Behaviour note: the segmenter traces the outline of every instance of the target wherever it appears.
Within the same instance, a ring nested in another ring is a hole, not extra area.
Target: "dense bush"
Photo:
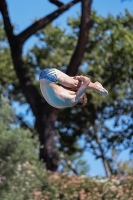
[[[14,123],[14,116],[12,112],[11,108],[7,99],[2,96],[0,99],[0,200],[19,200],[26,199],[24,200],[33,199],[33,189],[41,189],[42,181],[41,177],[43,173],[43,179],[45,175],[44,165],[43,167],[42,163],[38,159],[37,151],[39,148],[39,144],[37,140],[31,138],[32,134],[29,130],[24,130],[18,127]]]
[[[66,174],[59,175],[49,176],[48,181],[51,186],[52,191],[51,189],[50,191],[46,188],[41,192],[35,192],[35,199],[33,200],[71,200],[69,199],[76,200],[114,200],[118,199],[123,200],[132,200],[133,198],[133,177],[130,176],[126,177],[125,176],[119,177],[112,177],[109,179],[100,179],[84,177],[74,176],[69,176]]]

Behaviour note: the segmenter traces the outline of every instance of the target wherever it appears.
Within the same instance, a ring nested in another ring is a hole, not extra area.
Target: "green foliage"
[[[117,152],[126,148],[132,149],[132,126],[133,122],[132,111],[132,93],[133,87],[132,76],[133,66],[132,68],[133,58],[132,53],[133,47],[133,43],[131,42],[133,39],[132,34],[133,28],[132,21],[133,17],[126,9],[125,15],[118,15],[116,18],[110,15],[106,18],[97,16],[95,12],[92,13],[92,17],[94,22],[93,27],[89,35],[89,41],[87,45],[87,50],[85,54],[84,64],[85,66],[81,68],[81,73],[90,77],[92,81],[99,81],[107,88],[109,92],[109,96],[105,98],[93,93],[92,96],[92,101],[95,106],[95,110],[91,114],[96,114],[94,119],[96,123],[93,130],[88,133],[88,137],[86,133],[86,139],[89,144],[87,145],[92,151],[96,157],[100,157],[98,143],[93,142],[99,137],[104,151],[105,157],[111,146],[115,148]],[[95,130],[97,130],[98,136],[95,134]],[[73,26],[77,22],[73,22]],[[90,110],[88,108],[88,113]]]
[[[5,97],[1,96],[0,101],[0,200],[10,200],[14,199],[16,200],[29,199],[33,199],[33,191],[36,189],[41,189],[42,184],[42,180],[45,178],[46,181],[46,173],[42,164],[38,159],[37,151],[39,148],[39,142],[35,139],[31,139],[32,133],[28,130],[24,130],[21,128],[16,127],[13,121],[14,120],[14,116],[11,109],[9,102]]]
[[[28,59],[31,58],[32,61],[34,65],[33,66],[36,71],[37,67],[39,68],[37,69],[43,69],[46,67],[53,67],[62,69],[68,65],[72,54],[74,49],[76,45],[76,42],[75,37],[72,36],[68,34],[66,34],[65,30],[63,30],[60,28],[56,26],[54,27],[51,23],[50,25],[38,32],[36,36],[37,36],[38,40],[38,45],[35,45],[31,51],[29,52]],[[34,61],[33,59],[34,57]]]
[[[83,153],[79,151],[79,152],[74,153],[71,155],[66,154],[64,149],[63,154],[62,151],[58,153],[60,153],[61,164],[60,167],[60,173],[76,174],[77,175],[87,175],[90,169],[90,168],[85,159],[83,159]]]
[[[93,27],[90,32],[83,63],[79,70],[79,73],[90,77],[93,82],[98,81],[100,82],[108,89],[109,93],[108,97],[101,96],[95,92],[87,90],[87,95],[89,100],[87,106],[83,108],[72,108],[60,110],[57,121],[57,131],[60,136],[60,143],[59,150],[71,155],[79,151],[83,151],[75,145],[82,136],[86,142],[84,149],[88,150],[94,154],[96,158],[102,158],[103,153],[109,165],[110,173],[117,173],[117,169],[114,168],[113,160],[109,154],[113,147],[118,153],[128,147],[131,151],[132,145],[131,139],[132,137],[132,124],[133,119],[132,114],[133,109],[132,102],[132,97],[133,83],[132,79],[133,47],[133,33],[132,35],[133,28],[132,24],[133,16],[126,10],[124,15],[119,14],[116,18],[110,15],[106,18],[97,15],[96,12],[92,12],[92,18],[94,22]],[[70,31],[67,32],[51,25],[39,32],[37,36],[39,38],[40,44],[31,50],[31,54],[34,58],[36,62],[36,67],[42,69],[46,67],[54,67],[64,71],[66,69],[76,44],[78,36],[79,23],[79,19],[70,18],[68,21]]]
[[[130,160],[123,161],[123,160],[118,158],[118,155],[116,151],[114,150],[112,150],[112,159],[113,159],[116,166],[118,168],[119,174],[124,174],[133,175],[133,159],[130,155]]]
[[[104,99],[95,98],[97,106],[96,114],[97,116],[97,125],[96,125],[103,148],[104,148],[105,156],[110,148],[115,148],[118,154],[122,150],[128,148],[132,151],[132,134],[133,136],[132,127],[133,117],[132,113],[133,109],[132,104],[132,98],[133,82],[132,78],[133,66],[132,67],[133,59],[133,43],[130,41],[133,41],[133,27],[132,23],[133,17],[126,9],[125,15],[118,15],[116,18],[110,15],[107,18],[99,17],[93,12],[94,25],[90,34],[90,41],[87,46],[87,51],[85,55],[85,60],[89,67],[88,75],[94,80],[97,80],[103,83],[104,86],[108,89],[109,93],[108,97]],[[112,169],[114,165],[112,162]],[[112,158],[110,157],[110,163]]]
[[[133,24],[132,26],[133,16],[126,10],[124,15],[119,14],[116,18],[110,15],[106,18],[97,15],[96,12],[92,12],[93,27],[90,31],[83,62],[79,69],[79,73],[90,77],[93,82],[98,81],[100,82],[108,89],[109,93],[108,97],[104,97],[94,92],[87,90],[88,103],[87,106],[83,108],[70,108],[60,110],[56,123],[56,130],[59,136],[59,144],[58,148],[61,153],[63,152],[68,155],[69,159],[78,152],[82,153],[84,150],[88,150],[97,158],[103,158],[102,153],[107,160],[110,168],[110,173],[118,173],[118,167],[114,168],[114,162],[110,154],[111,150],[114,149],[118,153],[126,148],[132,149],[133,111],[132,93],[133,87],[133,69],[132,65],[133,61]],[[80,21],[79,18],[69,18],[68,23],[68,32],[56,26],[50,25],[38,32],[36,36],[38,40],[38,42],[28,53],[24,58],[25,63],[29,71],[29,73],[34,83],[38,89],[40,91],[37,77],[41,69],[48,67],[55,67],[65,72],[77,43],[78,37],[79,25]],[[9,73],[9,66],[7,60],[9,61],[7,50],[0,52],[6,62],[0,62],[0,69],[2,70],[1,83],[5,87],[6,87],[12,98],[21,102],[22,103],[26,102],[20,89],[19,84],[13,71]],[[84,146],[81,148],[77,143],[82,138],[84,138]],[[12,90],[8,88],[12,85]]]

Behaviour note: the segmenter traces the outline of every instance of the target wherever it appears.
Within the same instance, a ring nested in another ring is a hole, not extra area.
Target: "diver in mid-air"
[[[46,101],[52,106],[59,109],[64,108],[75,106],[81,107],[86,105],[87,101],[87,98],[85,92],[86,89],[91,89],[103,95],[107,95],[108,91],[103,87],[101,83],[97,82],[93,83],[91,81],[88,77],[84,76],[79,76],[71,77],[62,72],[61,71],[54,68],[47,68],[43,70],[42,70],[39,78],[41,91]],[[77,89],[77,91],[72,91],[72,89]]]

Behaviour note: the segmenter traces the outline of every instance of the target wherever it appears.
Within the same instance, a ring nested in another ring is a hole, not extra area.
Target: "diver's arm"
[[[76,95],[71,95],[71,98],[69,100],[69,105],[73,106],[74,105],[77,103],[78,103],[78,102],[82,96],[86,89],[87,89],[90,82],[90,79],[86,77],[82,76],[77,76],[79,77],[75,77],[79,80],[83,82],[82,83],[80,87],[76,93],[74,94]]]
[[[84,76],[79,76],[75,78],[79,79],[78,80],[82,81],[82,83],[80,87],[76,93],[75,101],[78,101],[81,97],[86,89],[87,89],[90,82],[90,79]]]

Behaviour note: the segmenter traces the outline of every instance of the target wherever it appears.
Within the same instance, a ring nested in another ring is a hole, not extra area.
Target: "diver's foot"
[[[89,88],[105,96],[108,95],[108,91],[103,87],[101,83],[97,82],[93,83],[92,82],[89,84]]]

